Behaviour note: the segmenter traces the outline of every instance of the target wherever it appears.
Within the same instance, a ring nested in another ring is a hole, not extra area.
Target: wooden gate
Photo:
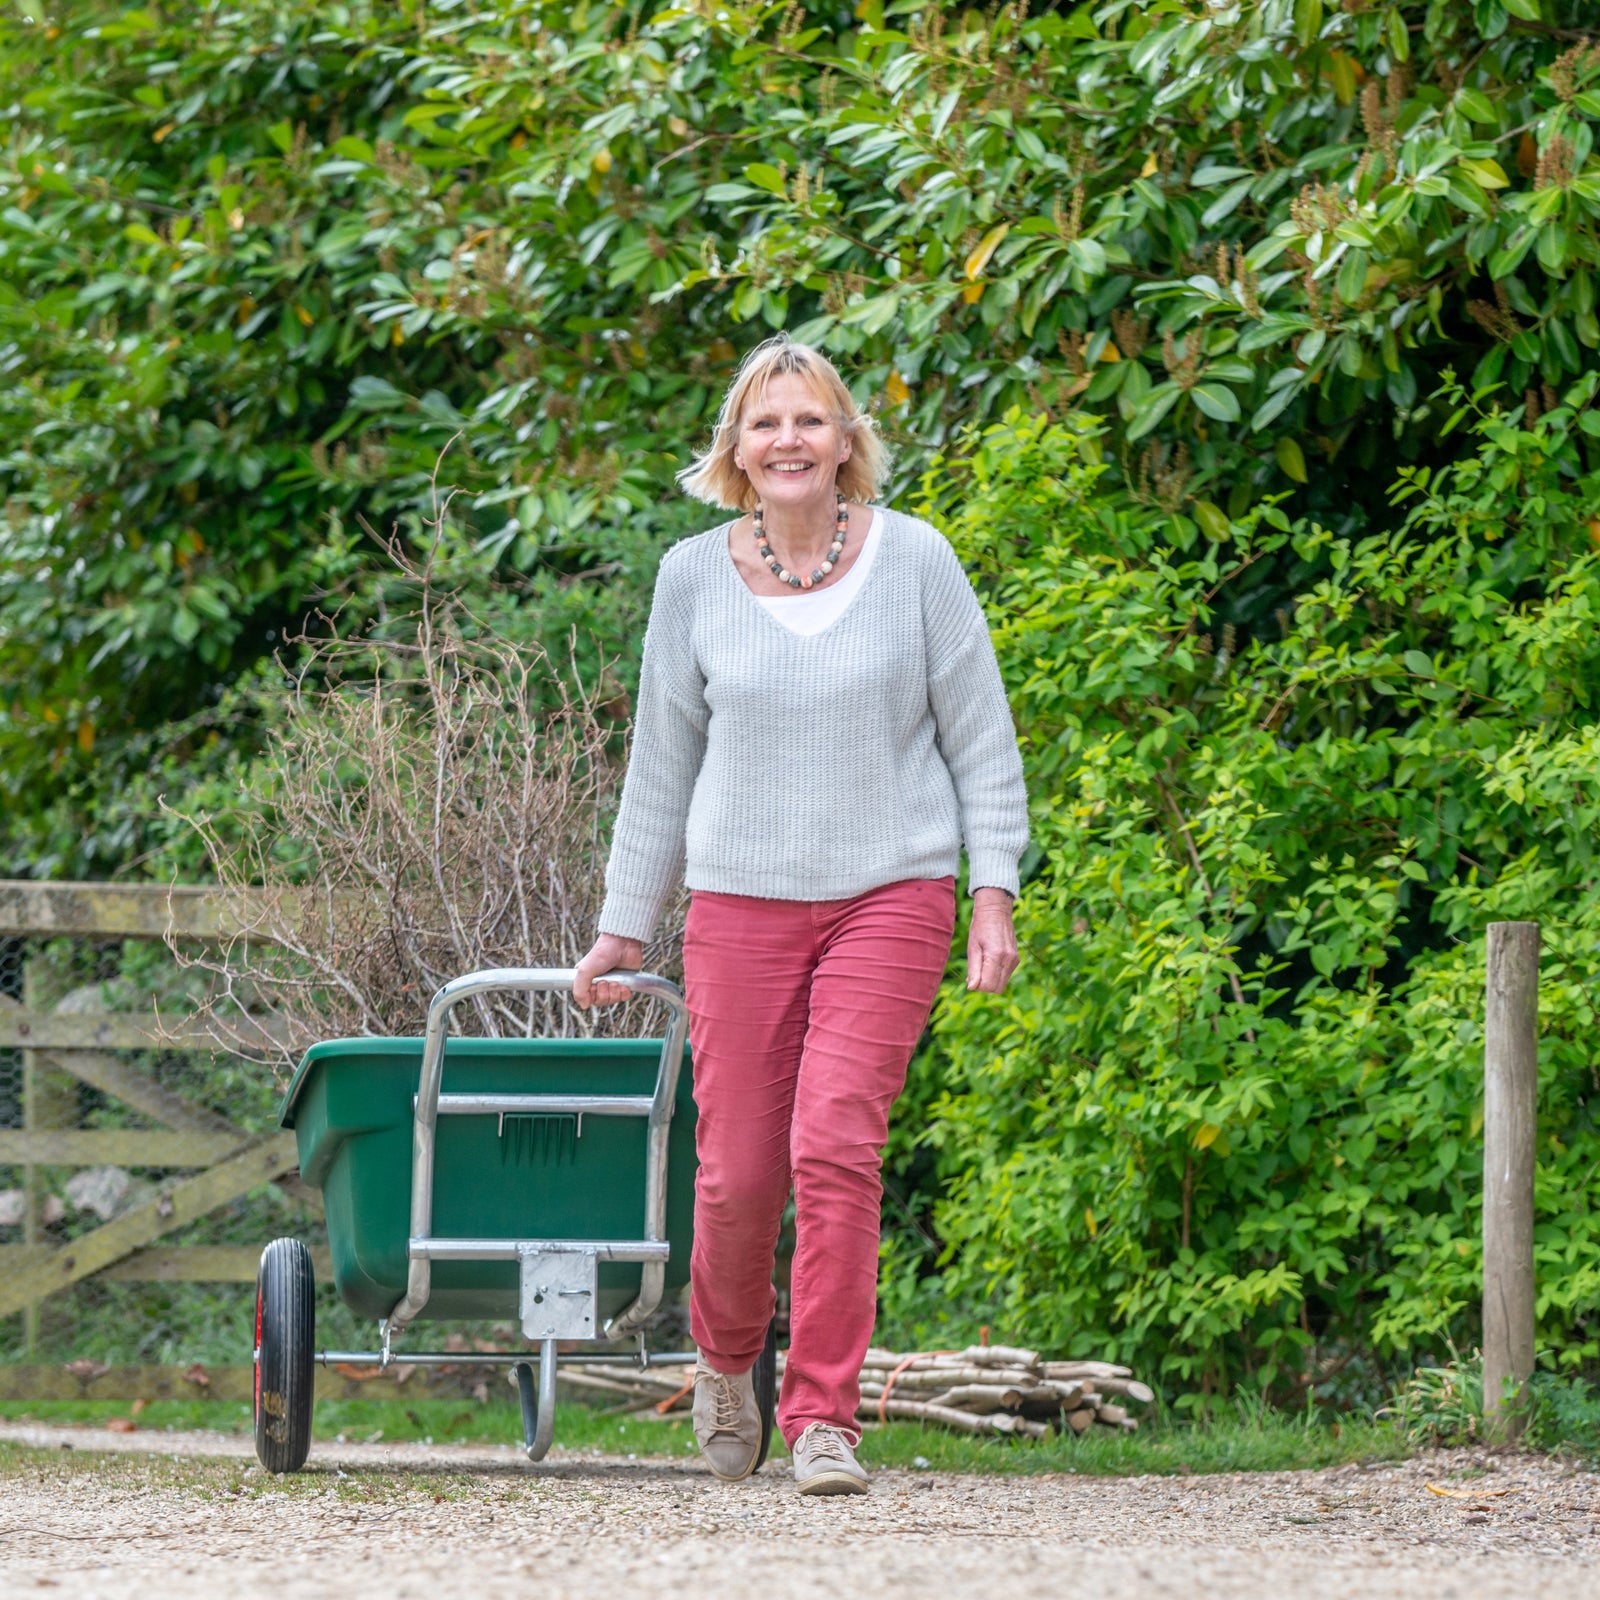
[[[318,1197],[298,1183],[294,1136],[245,1131],[219,1112],[182,1096],[127,1059],[127,1052],[189,1050],[213,1055],[223,1048],[206,1027],[162,1028],[151,1005],[141,1013],[93,1011],[65,1014],[38,1005],[29,971],[24,966],[20,995],[0,995],[0,1049],[20,1059],[20,1109],[13,1103],[0,1131],[0,1166],[21,1170],[21,1244],[0,1245],[0,1318],[22,1313],[24,1363],[0,1366],[0,1398],[56,1398],[75,1392],[120,1399],[167,1393],[210,1394],[213,1384],[190,1368],[187,1382],[159,1368],[90,1370],[96,1363],[33,1367],[40,1303],[48,1296],[94,1276],[113,1281],[245,1282],[254,1280],[260,1246],[162,1245],[164,1238],[269,1182],[280,1184],[318,1212]],[[201,888],[0,881],[0,940],[163,939],[170,929],[185,939],[215,940],[231,928],[226,898]],[[51,1242],[40,1169],[62,1167],[151,1169],[162,1175],[147,1197],[71,1240]],[[75,1125],[76,1084],[87,1084],[156,1125],[152,1128],[86,1129]]]

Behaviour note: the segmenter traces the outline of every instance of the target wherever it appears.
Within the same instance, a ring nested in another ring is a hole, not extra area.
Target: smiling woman
[[[949,542],[928,523],[872,506],[885,460],[872,426],[827,358],[781,336],[751,351],[725,399],[710,447],[681,478],[688,492],[745,514],[677,545],[661,564],[646,640],[634,742],[613,841],[598,940],[578,968],[573,997],[581,1004],[621,1001],[628,991],[605,974],[641,965],[641,947],[682,875],[692,892],[683,953],[699,1118],[691,1319],[698,1350],[695,1432],[716,1476],[742,1479],[759,1465],[761,1428],[751,1375],[773,1315],[772,1266],[780,1219],[793,1184],[798,1237],[791,1280],[791,1345],[778,1418],[802,1494],[863,1493],[867,1478],[854,1457],[860,1366],[874,1326],[881,1197],[880,1164],[891,1109],[949,958],[962,844],[975,903],[968,952],[968,987],[999,994],[1018,963],[1010,912],[1028,825],[1020,755],[984,615]]]

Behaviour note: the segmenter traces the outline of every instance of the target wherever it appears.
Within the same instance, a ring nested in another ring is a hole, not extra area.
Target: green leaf
[[[757,188],[787,199],[787,188],[785,179],[780,171],[772,165],[757,162],[744,167],[744,177]]]
[[[1226,541],[1232,537],[1232,525],[1226,514],[1210,500],[1194,501],[1193,510],[1194,519],[1208,538],[1216,542]]]
[[[1251,429],[1258,432],[1269,426],[1283,413],[1299,394],[1303,384],[1297,381],[1278,388],[1258,407],[1251,420]]]
[[[1351,249],[1341,264],[1337,279],[1337,290],[1348,305],[1357,302],[1364,294],[1370,258],[1364,249]]]
[[[1278,439],[1275,448],[1275,457],[1281,470],[1296,483],[1306,484],[1308,480],[1304,456],[1300,445],[1292,436],[1284,435]]]
[[[1201,382],[1189,392],[1196,405],[1205,415],[1219,422],[1234,422],[1240,418],[1241,412],[1238,400],[1231,390],[1220,384]]]
[[[1488,273],[1492,279],[1503,279],[1513,274],[1537,239],[1537,230],[1530,228],[1521,228],[1514,234],[1509,244],[1491,256],[1488,265]]]
[[[1387,13],[1386,22],[1386,31],[1390,50],[1397,62],[1404,63],[1408,61],[1411,53],[1409,32],[1403,15],[1398,5],[1392,5]]]
[[[1321,32],[1324,11],[1323,0],[1294,0],[1294,23],[1296,37],[1302,48],[1308,48],[1315,43]]]
[[[1549,273],[1560,275],[1569,264],[1570,239],[1567,230],[1558,222],[1550,222],[1539,230],[1536,255],[1541,266]]]
[[[1183,393],[1176,383],[1167,382],[1156,386],[1138,401],[1126,436],[1129,442],[1134,442],[1154,429],[1174,406]]]
[[[1475,159],[1462,158],[1459,165],[1473,176],[1477,183],[1484,189],[1497,189],[1509,187],[1509,180],[1498,162],[1491,158],[1484,157]]]

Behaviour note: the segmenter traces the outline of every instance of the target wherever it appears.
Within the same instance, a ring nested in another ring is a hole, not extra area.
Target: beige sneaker
[[[867,1473],[855,1459],[852,1447],[844,1433],[836,1427],[821,1422],[808,1425],[791,1448],[794,1475],[798,1492],[803,1495],[865,1494],[869,1492]]]
[[[762,1427],[751,1372],[730,1376],[713,1370],[702,1358],[696,1362],[692,1414],[695,1437],[715,1477],[734,1482],[747,1476],[755,1469],[760,1452]]]

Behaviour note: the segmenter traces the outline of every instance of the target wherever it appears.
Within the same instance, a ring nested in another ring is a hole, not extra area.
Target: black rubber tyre
[[[256,1452],[262,1465],[273,1474],[299,1471],[309,1452],[314,1391],[314,1282],[310,1253],[298,1239],[280,1238],[265,1246],[258,1271],[254,1368],[254,1416]]]
[[[761,1445],[754,1470],[759,1470],[767,1456],[774,1424],[777,1393],[776,1358],[777,1354],[777,1328],[775,1319],[769,1324],[763,1348],[752,1370],[753,1387],[761,1419]]]

